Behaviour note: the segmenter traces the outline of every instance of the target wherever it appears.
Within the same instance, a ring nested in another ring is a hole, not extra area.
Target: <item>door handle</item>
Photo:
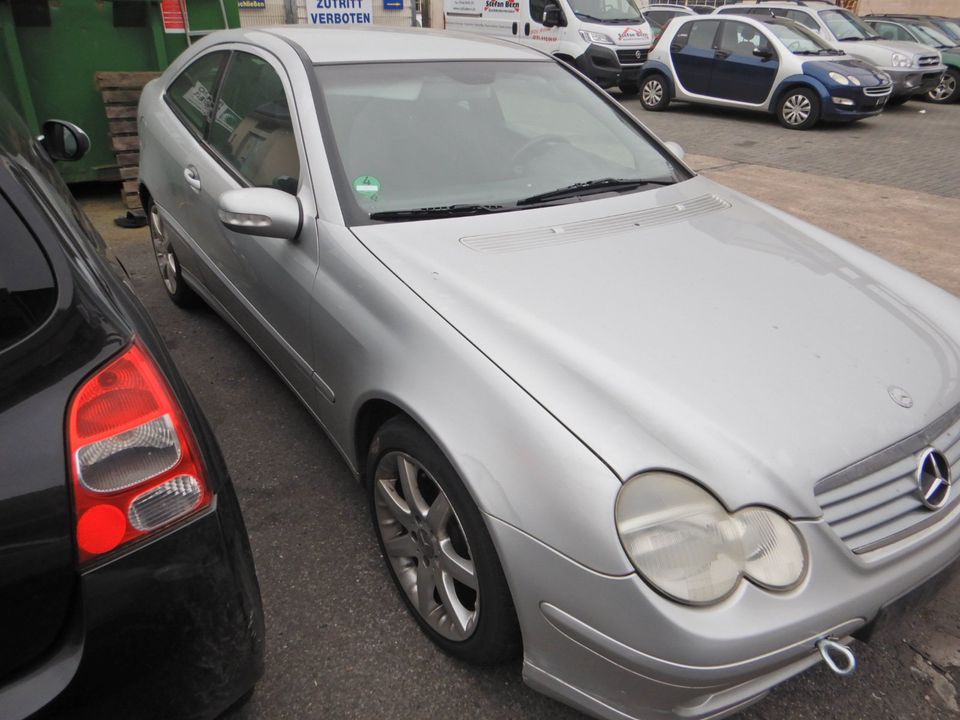
[[[526,36],[530,36],[530,24],[529,22],[524,24],[524,32]]]
[[[201,188],[201,183],[199,175],[196,168],[191,165],[185,168],[183,172],[184,178],[189,187],[199,194]]]

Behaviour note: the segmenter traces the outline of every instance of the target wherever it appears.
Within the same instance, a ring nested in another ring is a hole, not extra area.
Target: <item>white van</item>
[[[599,85],[606,88],[616,86],[626,94],[636,94],[639,90],[638,79],[641,66],[645,62],[653,41],[653,34],[635,0],[445,0],[444,15],[447,28],[513,39],[550,53],[573,65]]]

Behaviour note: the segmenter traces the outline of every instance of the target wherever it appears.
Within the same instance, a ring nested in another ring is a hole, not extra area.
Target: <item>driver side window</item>
[[[296,139],[293,130],[289,103],[279,76],[265,59],[243,52],[236,52],[229,63],[209,133],[209,142],[223,158],[242,177],[256,187],[272,187],[292,193],[296,192],[300,170]]]
[[[909,34],[909,33],[899,26],[891,23],[878,23],[874,26],[884,39],[893,40],[902,40],[913,41],[913,39]]]
[[[544,14],[544,10],[549,0],[529,0],[529,8],[531,19],[539,24],[543,24]]]
[[[772,51],[772,47],[769,41],[754,27],[745,23],[732,21],[724,21],[724,26],[722,31],[719,49],[731,55],[752,56],[755,50],[760,49]]]

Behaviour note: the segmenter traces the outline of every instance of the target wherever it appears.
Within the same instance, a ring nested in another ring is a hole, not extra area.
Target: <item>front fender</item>
[[[802,74],[796,74],[784,78],[776,88],[773,93],[771,102],[769,106],[771,112],[775,112],[778,105],[784,92],[794,87],[803,86],[814,90],[818,95],[823,106],[828,107],[831,102],[830,92],[822,82],[808,75]]]
[[[643,66],[641,70],[639,80],[641,83],[650,75],[654,73],[662,74],[666,80],[668,90],[671,99],[676,96],[672,73],[669,67],[665,64],[661,62],[653,60],[648,60]]]

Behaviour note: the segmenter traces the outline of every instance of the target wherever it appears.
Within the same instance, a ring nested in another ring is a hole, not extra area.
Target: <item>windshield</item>
[[[840,41],[873,39],[879,37],[873,30],[855,15],[845,10],[825,10],[818,13],[836,39]]]
[[[792,53],[800,55],[813,54],[832,54],[836,51],[832,47],[813,33],[797,24],[790,24],[779,22],[770,22],[766,24],[768,28]]]
[[[939,20],[940,24],[947,30],[951,33],[955,40],[960,41],[960,23],[950,20]]]
[[[920,38],[921,42],[929,46],[941,48],[952,47],[956,45],[952,40],[932,26],[922,25],[911,25],[912,28]]]
[[[515,208],[518,202],[576,184],[602,180],[672,182],[688,178],[689,174],[651,141],[626,115],[557,63],[537,61],[458,61],[324,65],[314,68],[320,81],[324,109],[334,140],[328,151],[336,171],[341,205],[352,224],[370,223],[371,215],[416,209],[473,206]],[[578,196],[550,202],[578,202]]]
[[[609,24],[640,24],[644,22],[644,17],[634,0],[568,0],[573,11],[581,20]]]

